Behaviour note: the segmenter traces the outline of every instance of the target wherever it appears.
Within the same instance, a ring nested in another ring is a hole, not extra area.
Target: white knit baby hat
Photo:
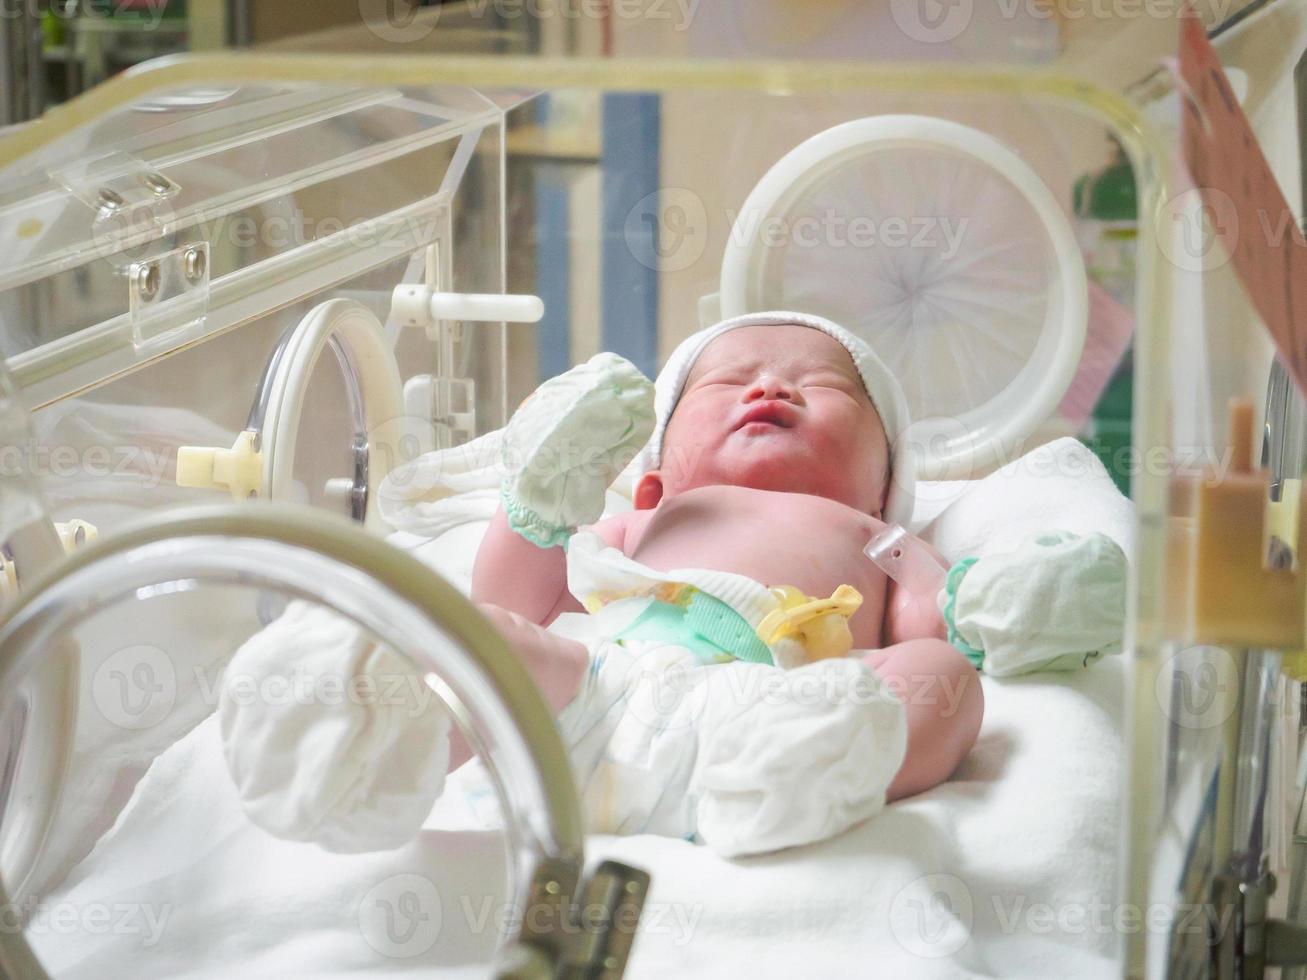
[[[707,345],[727,331],[743,327],[797,325],[819,330],[836,340],[847,350],[880,417],[890,445],[890,483],[882,518],[888,523],[908,526],[914,506],[915,473],[910,441],[905,435],[911,422],[905,396],[899,382],[866,342],[831,320],[811,314],[787,311],[769,311],[742,315],[721,321],[690,336],[675,349],[656,380],[655,408],[656,422],[652,438],[639,458],[640,472],[659,469],[665,431],[693,366]]]

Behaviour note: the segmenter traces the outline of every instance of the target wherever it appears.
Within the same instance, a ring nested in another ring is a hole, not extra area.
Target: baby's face
[[[746,327],[730,330],[709,344],[698,358],[665,433],[659,478],[663,498],[697,487],[726,484],[822,496],[878,516],[883,505],[888,475],[888,448],[886,434],[852,360],[842,345],[819,330],[795,325]],[[643,506],[652,505],[647,494]]]

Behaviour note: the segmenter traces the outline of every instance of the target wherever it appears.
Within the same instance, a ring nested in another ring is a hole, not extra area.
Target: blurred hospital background
[[[1174,50],[1174,20],[1141,14],[1144,6],[1080,0],[975,0],[966,31],[946,43],[901,29],[902,3],[841,0],[665,0],[660,17],[642,2],[639,17],[623,15],[623,0],[312,0],[10,0],[0,18],[1,125],[18,125],[143,60],[177,52],[235,47],[285,51],[623,54],[808,59],[1084,65],[1090,75],[1145,88],[1158,71],[1159,53]],[[509,327],[508,403],[515,404],[540,382],[602,349],[618,351],[652,375],[674,345],[698,326],[701,301],[717,292],[723,256],[744,199],[773,159],[855,110],[869,115],[911,110],[890,97],[865,106],[833,91],[820,110],[800,99],[787,119],[770,110],[767,127],[747,131],[718,125],[719,112],[742,110],[737,96],[571,93],[528,100],[511,114],[507,145],[507,289],[542,296],[547,313],[541,324]],[[1094,127],[1055,125],[1037,109],[1013,113],[1011,101],[978,99],[949,108],[950,119],[979,128],[1020,149],[1074,222],[1092,282],[1090,335],[1075,386],[1043,435],[1077,434],[1107,459],[1130,443],[1136,182],[1123,155]],[[1277,172],[1298,174],[1301,136],[1295,94],[1307,71],[1281,64],[1265,33],[1240,31],[1264,6],[1259,0],[1201,0],[1197,5],[1237,86],[1257,94],[1244,108]],[[1292,202],[1303,193],[1295,180],[1283,182]]]

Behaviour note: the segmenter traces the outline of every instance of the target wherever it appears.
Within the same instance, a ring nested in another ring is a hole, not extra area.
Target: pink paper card
[[[1059,407],[1059,413],[1078,427],[1084,424],[1092,413],[1130,344],[1135,324],[1133,311],[1117,301],[1092,279],[1088,284],[1089,312],[1084,350],[1075,375]]]
[[[1180,26],[1179,74],[1184,87],[1182,134],[1185,161],[1201,196],[1211,228],[1231,258],[1237,274],[1295,378],[1300,391],[1307,397],[1307,244],[1232,89],[1199,18],[1187,9]]]

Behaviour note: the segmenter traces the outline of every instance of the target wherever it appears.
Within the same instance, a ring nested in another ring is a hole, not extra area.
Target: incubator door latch
[[[455,352],[466,323],[535,323],[543,316],[543,303],[537,296],[458,293],[433,290],[429,284],[400,284],[393,292],[392,314],[404,327],[423,327],[429,339],[437,344],[436,370],[433,374],[413,376],[405,385],[406,409],[410,418],[430,419],[431,430],[420,437],[419,452],[454,447],[476,436],[476,395],[474,379],[457,376]]]
[[[624,974],[651,879],[647,872],[613,861],[602,862],[591,877],[578,887],[578,871],[575,863],[549,858],[539,865],[527,893],[520,934],[505,950],[495,973],[500,980],[559,978],[567,980],[617,980]]]
[[[1229,465],[1224,472],[1213,471],[1185,483],[1189,498],[1175,500],[1171,547],[1177,560],[1170,601],[1177,634],[1202,644],[1250,649],[1301,650],[1304,645],[1304,625],[1307,621],[1307,567],[1302,560],[1307,554],[1307,498],[1295,499],[1287,479],[1277,487],[1281,500],[1271,500],[1272,475],[1252,464],[1252,405],[1239,401],[1231,404]]]

